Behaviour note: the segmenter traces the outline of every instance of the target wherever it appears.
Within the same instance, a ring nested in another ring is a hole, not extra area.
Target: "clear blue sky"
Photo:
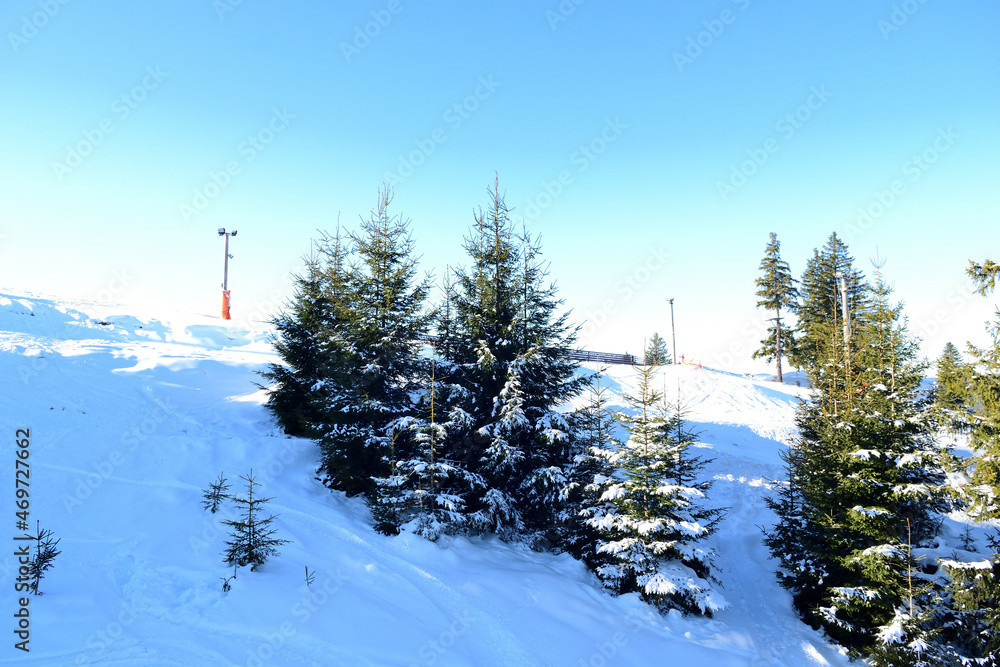
[[[879,252],[929,356],[949,341],[979,340],[996,298],[967,297],[966,260],[998,256],[997,157],[1000,153],[1000,5],[984,0],[890,0],[808,3],[717,0],[710,2],[418,2],[403,0],[352,3],[183,0],[167,3],[7,0],[0,9],[0,84],[4,92],[0,146],[0,287],[76,297],[175,306],[215,315],[219,308],[223,249],[216,228],[237,229],[230,274],[235,319],[259,315],[290,291],[289,276],[318,230],[353,225],[371,209],[383,180],[395,180],[395,209],[411,219],[422,268],[440,277],[446,265],[465,264],[460,242],[497,172],[509,205],[540,235],[567,306],[587,325],[582,342],[590,349],[637,352],[654,329],[670,338],[666,297],[675,297],[678,348],[706,364],[744,371],[756,342],[753,283],[769,232],[775,231],[795,275],[834,229],[844,237],[862,268]],[[859,208],[873,214],[858,224]]]

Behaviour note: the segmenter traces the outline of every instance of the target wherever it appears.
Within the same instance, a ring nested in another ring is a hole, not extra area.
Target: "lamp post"
[[[675,331],[674,320],[674,298],[669,298],[666,300],[670,303],[671,319],[672,342],[671,359],[671,363],[676,363],[677,355]]]
[[[218,232],[219,236],[225,236],[224,279],[222,285],[223,292],[222,311],[222,319],[227,320],[231,320],[230,311],[230,292],[228,288],[228,260],[233,257],[229,252],[229,236],[237,236],[237,231],[228,232],[223,228],[219,228]]]

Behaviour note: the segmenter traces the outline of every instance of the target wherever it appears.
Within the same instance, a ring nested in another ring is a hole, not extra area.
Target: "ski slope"
[[[0,664],[161,666],[172,665],[589,665],[809,666],[850,664],[845,656],[795,617],[788,594],[777,586],[758,527],[773,521],[763,502],[771,479],[781,477],[780,453],[794,431],[794,402],[803,390],[705,369],[666,366],[657,378],[672,398],[679,392],[709,463],[704,472],[715,480],[710,500],[729,511],[711,544],[718,552],[718,573],[731,607],[710,619],[657,614],[632,595],[613,598],[582,565],[567,556],[538,553],[490,538],[446,538],[434,544],[406,534],[390,538],[371,531],[364,502],[328,491],[314,477],[318,451],[310,441],[285,437],[267,418],[256,372],[275,359],[266,328],[184,313],[141,314],[126,308],[0,293],[0,428],[9,458],[2,472],[9,540],[15,536],[13,439],[17,429],[30,429],[30,518],[55,531],[62,553],[41,585],[44,595],[30,600],[30,654],[14,648],[12,615],[19,606],[12,584],[18,570],[11,541],[4,550],[2,611],[8,623]],[[222,561],[225,515],[203,512],[200,495],[222,470],[233,483],[251,469],[262,482],[281,537],[292,541],[256,572],[240,571],[227,593],[221,579],[233,573]],[[613,367],[605,375],[614,403],[635,386],[632,368]],[[310,587],[303,580],[306,566],[316,577]]]

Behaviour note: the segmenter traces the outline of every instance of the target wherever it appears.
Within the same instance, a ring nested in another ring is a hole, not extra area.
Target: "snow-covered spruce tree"
[[[497,182],[489,192],[491,202],[486,211],[480,209],[464,245],[473,265],[455,272],[450,304],[452,308],[448,349],[441,349],[441,380],[456,388],[444,403],[454,426],[448,433],[447,448],[453,461],[461,461],[471,478],[483,481],[466,498],[467,527],[470,531],[495,533],[506,539],[528,532],[537,537],[549,528],[564,484],[563,465],[568,458],[568,423],[555,408],[579,392],[587,379],[575,376],[575,366],[567,357],[576,335],[565,314],[555,313],[562,303],[553,284],[546,284],[547,270],[539,259],[539,244],[525,235],[517,238]]]
[[[695,444],[698,434],[688,427],[687,409],[682,402],[679,389],[677,399],[672,402],[668,401],[665,388],[661,401],[661,413],[666,417],[662,430],[663,443],[672,463],[672,468],[668,470],[668,480],[674,487],[662,490],[664,496],[682,510],[679,514],[690,524],[697,524],[703,528],[699,535],[688,538],[682,533],[681,542],[685,544],[678,549],[684,556],[683,563],[692,569],[704,580],[712,580],[712,553],[693,543],[715,532],[724,514],[723,510],[707,507],[702,504],[712,485],[711,481],[701,479],[701,469],[711,461],[693,454],[690,449]]]
[[[441,410],[441,395],[453,388],[440,386],[436,374],[437,362],[432,358],[429,385],[421,394],[418,404],[418,416],[399,420],[397,428],[407,430],[413,444],[411,455],[397,462],[393,474],[386,478],[377,478],[379,500],[376,505],[381,513],[376,516],[382,520],[381,532],[389,533],[405,524],[416,534],[433,541],[441,535],[462,532],[465,527],[465,496],[483,483],[450,458],[444,447],[449,431],[455,426]],[[457,414],[459,419],[465,419],[460,410]],[[385,521],[390,516],[394,521]]]
[[[772,505],[779,517],[778,525],[768,534],[767,543],[782,565],[781,582],[792,590],[796,606],[805,619],[818,626],[859,656],[888,641],[926,641],[926,637],[896,632],[899,627],[921,627],[910,614],[912,572],[917,568],[908,546],[929,542],[937,530],[936,512],[944,508],[941,487],[944,477],[928,424],[921,417],[923,412],[919,387],[926,366],[917,360],[917,345],[904,328],[901,306],[889,304],[890,289],[879,274],[873,289],[870,311],[857,321],[848,344],[834,326],[830,343],[809,375],[817,392],[799,411],[800,437],[788,459],[790,485],[787,498],[780,497]],[[914,614],[921,612],[928,600],[916,596]]]
[[[561,491],[561,502],[556,522],[557,546],[582,561],[595,571],[609,560],[607,555],[597,553],[600,536],[598,530],[587,522],[592,517],[614,511],[614,506],[602,497],[607,488],[615,482],[615,468],[610,461],[612,456],[622,445],[614,435],[618,425],[614,413],[607,405],[608,384],[602,382],[602,369],[598,369],[591,380],[588,403],[569,417],[571,424],[571,442],[570,459],[565,468],[566,485]]]
[[[647,346],[645,352],[645,365],[665,365],[671,363],[670,355],[664,339],[655,331]]]
[[[783,383],[782,358],[790,356],[794,352],[796,345],[792,327],[782,326],[781,316],[783,311],[787,313],[791,312],[797,304],[798,292],[787,262],[780,258],[780,242],[772,231],[760,267],[761,275],[756,279],[757,293],[757,307],[766,309],[775,313],[775,323],[769,328],[767,337],[761,341],[761,348],[753,353],[753,358],[764,358],[768,363],[776,361],[776,382]]]
[[[654,367],[636,368],[639,380],[636,396],[625,396],[626,401],[635,414],[621,417],[629,433],[629,439],[621,448],[608,454],[608,461],[618,468],[619,477],[602,493],[602,499],[610,502],[613,507],[588,519],[588,524],[598,530],[600,542],[596,552],[608,555],[608,562],[599,566],[596,573],[608,588],[617,593],[638,592],[643,599],[662,610],[677,608],[687,613],[712,614],[728,605],[712,585],[707,554],[694,545],[714,531],[720,512],[702,507],[705,485],[691,483],[691,475],[698,463],[686,458],[686,432],[679,418],[673,420],[658,407],[662,397],[652,386]]]
[[[796,341],[788,360],[797,368],[813,368],[826,356],[824,351],[830,341],[830,325],[840,319],[840,285],[836,274],[845,273],[851,320],[857,320],[865,315],[866,307],[866,282],[862,273],[853,267],[854,260],[845,244],[833,233],[822,250],[814,250],[814,254],[807,264],[800,281],[799,300],[794,309],[797,321],[795,332]],[[852,321],[851,326],[856,329],[860,321]]]
[[[264,505],[274,499],[255,496],[255,488],[261,485],[254,479],[252,468],[247,476],[240,477],[247,482],[246,496],[233,495],[232,499],[241,513],[241,518],[234,520],[227,520],[222,523],[231,527],[230,540],[226,542],[227,548],[224,554],[224,562],[241,567],[249,565],[252,572],[271,557],[279,555],[278,547],[289,540],[275,538],[276,529],[270,526],[277,515],[263,517]]]
[[[389,214],[392,192],[386,188],[378,192],[377,205],[367,220],[362,220],[361,231],[350,235],[352,263],[345,271],[343,309],[345,326],[323,341],[326,355],[325,377],[316,387],[322,398],[315,428],[322,454],[321,470],[329,487],[352,495],[372,492],[377,487],[374,478],[392,476],[393,461],[408,457],[412,445],[406,429],[399,428],[398,421],[414,415],[415,407],[410,397],[426,374],[425,361],[419,354],[420,340],[426,336],[430,315],[423,310],[429,290],[429,279],[416,280],[417,262],[407,220]]]
[[[305,266],[303,273],[292,276],[296,287],[291,301],[283,312],[272,319],[275,330],[273,345],[283,363],[268,365],[268,369],[260,374],[268,381],[268,386],[258,385],[269,392],[265,406],[285,432],[293,436],[314,437],[318,435],[315,430],[324,401],[318,387],[329,375],[332,356],[339,350],[334,343],[351,327],[345,306],[346,292],[346,250],[342,244],[339,227],[334,236],[325,234],[313,242],[311,253],[303,258]]]
[[[968,488],[971,501],[970,514],[978,519],[1000,519],[1000,311],[997,311],[997,319],[988,327],[993,343],[985,348],[977,348],[970,345],[970,370],[969,402],[974,408],[972,443],[976,452],[968,472],[970,480]],[[971,263],[967,273],[978,283],[978,291],[985,296],[994,290],[1000,265],[988,260],[981,264]]]
[[[950,580],[948,589],[949,601],[945,622],[940,624],[954,664],[973,665],[980,667],[1000,667],[1000,543],[1000,539],[994,538],[992,544],[992,556],[980,560],[964,562],[949,559],[940,562]]]

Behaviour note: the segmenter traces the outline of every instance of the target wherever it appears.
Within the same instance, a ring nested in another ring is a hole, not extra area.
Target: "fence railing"
[[[614,353],[589,351],[585,350],[576,350],[569,352],[568,356],[570,360],[611,364],[632,365],[644,365],[644,358],[639,358],[634,355]],[[438,342],[438,337],[434,335],[420,335],[417,339],[434,345]]]
[[[634,365],[642,365],[644,360],[633,355],[614,353],[581,350],[577,351],[571,351],[568,356],[571,360],[611,364]]]

